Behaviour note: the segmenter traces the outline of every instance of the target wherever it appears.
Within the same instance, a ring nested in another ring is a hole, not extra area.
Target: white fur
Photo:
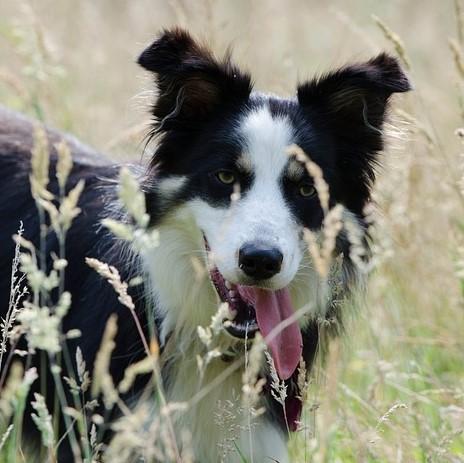
[[[198,369],[194,356],[183,357],[176,366],[175,377],[171,378],[168,387],[168,401],[173,402],[184,402],[190,399],[203,388],[208,389],[206,397],[174,417],[174,426],[178,434],[183,430],[190,434],[196,461],[203,463],[242,463],[236,448],[246,457],[247,461],[264,462],[272,458],[282,463],[288,463],[288,459],[286,438],[278,427],[262,418],[251,418],[251,434],[248,421],[250,411],[242,408],[241,403],[242,371],[237,371],[231,375],[219,385],[208,390],[209,383],[215,379],[228,364],[219,359],[214,360],[210,365],[202,383],[198,382]]]
[[[155,305],[160,313],[162,321],[160,336],[160,340],[163,345],[167,337],[177,327],[190,326],[195,329],[199,325],[204,326],[209,324],[211,317],[217,308],[217,296],[206,273],[206,267],[201,275],[194,263],[204,266],[205,258],[205,251],[202,234],[195,224],[185,205],[169,217],[159,226],[159,246],[144,256],[144,262],[150,278]]]
[[[169,357],[172,367],[166,388],[169,402],[189,402],[195,394],[218,376],[229,364],[218,358],[209,365],[201,385],[195,356],[204,354],[206,350],[196,334],[197,326],[207,326],[217,309],[219,300],[208,275],[203,234],[207,237],[211,250],[211,258],[226,279],[235,283],[246,283],[246,277],[238,266],[238,251],[244,243],[257,240],[279,248],[284,256],[281,271],[269,280],[268,288],[277,289],[289,286],[294,306],[297,309],[314,300],[320,300],[323,293],[301,237],[301,229],[292,216],[281,191],[279,180],[288,162],[285,149],[294,141],[292,125],[286,117],[273,117],[266,106],[249,114],[240,122],[239,135],[247,142],[241,161],[252,169],[255,179],[250,190],[226,208],[213,207],[202,199],[193,199],[175,210],[159,226],[160,246],[143,257],[161,323],[160,341],[167,346],[164,355]],[[246,430],[247,416],[237,412],[232,431],[218,425],[214,416],[221,413],[221,406],[240,397],[243,371],[238,369],[197,403],[178,415],[173,424],[179,436],[184,429],[191,433],[196,461],[204,463],[228,462],[233,463],[241,461],[236,451],[232,451],[222,460],[220,445],[231,438],[250,461],[263,462],[272,458],[282,463],[288,462],[285,438],[276,424],[261,419],[256,422],[251,432],[252,444],[250,449],[250,433]],[[171,177],[160,184],[161,191],[169,197],[185,183],[185,177]],[[218,341],[223,348],[237,342],[225,334]],[[308,310],[313,316],[316,309],[311,306]],[[170,346],[169,339],[174,340],[175,346]]]

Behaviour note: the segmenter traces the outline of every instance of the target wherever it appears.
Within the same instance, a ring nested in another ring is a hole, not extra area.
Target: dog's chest
[[[201,385],[198,381],[198,371],[196,363],[186,360],[183,365],[178,365],[177,374],[171,383],[168,392],[168,402],[185,402],[195,396],[202,397],[175,418],[174,427],[178,436],[186,435],[196,462],[207,463],[242,463],[245,456],[246,461],[262,462],[275,460],[281,463],[288,463],[288,457],[286,440],[276,423],[272,423],[262,416],[257,418],[241,403],[242,371],[237,371],[216,385],[216,380],[228,365],[219,360],[210,366]]]

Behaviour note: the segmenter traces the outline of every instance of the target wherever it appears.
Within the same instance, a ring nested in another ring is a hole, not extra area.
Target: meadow
[[[74,135],[116,159],[146,159],[142,141],[148,122],[147,108],[152,98],[152,81],[134,62],[140,51],[162,28],[180,24],[208,42],[219,56],[231,45],[236,62],[251,71],[258,89],[285,95],[293,95],[297,82],[350,61],[366,59],[385,49],[398,56],[415,86],[412,93],[395,98],[387,128],[388,142],[374,195],[376,203],[374,263],[364,300],[357,309],[347,305],[344,310],[353,312],[344,336],[332,342],[325,364],[315,367],[301,429],[290,441],[292,461],[321,463],[402,462],[464,462],[464,31],[464,2],[447,0],[336,1],[292,0],[284,3],[277,0],[198,1],[178,0],[108,0],[75,2],[71,0],[0,0],[0,103]],[[0,461],[12,461],[2,451]],[[0,431],[7,432],[2,421]]]

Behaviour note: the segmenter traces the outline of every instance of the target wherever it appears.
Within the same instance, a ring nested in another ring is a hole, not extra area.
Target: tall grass
[[[408,64],[416,90],[391,116],[387,151],[375,195],[379,210],[373,230],[375,245],[375,270],[371,273],[365,304],[347,329],[348,337],[332,343],[327,363],[316,368],[306,396],[307,404],[299,432],[292,437],[289,448],[294,462],[464,462],[464,370],[463,363],[464,303],[463,142],[463,6],[459,0],[441,5],[432,1],[385,2],[355,1],[349,10],[344,2],[307,2],[295,0],[288,6],[276,1],[231,2],[145,1],[115,4],[111,1],[73,3],[69,1],[16,2],[7,0],[0,3],[0,101],[78,135],[101,148],[110,147],[114,157],[141,155],[139,143],[145,116],[133,109],[152,99],[150,83],[146,83],[147,92],[139,93],[144,83],[135,77],[134,57],[159,28],[180,22],[209,39],[218,52],[233,40],[238,62],[248,63],[260,88],[290,94],[297,80],[359,55],[366,56],[383,47],[397,52]],[[54,377],[59,391],[70,387],[74,403],[64,405],[76,459],[98,460],[104,450],[100,442],[101,416],[94,414],[85,363],[81,357],[74,378],[63,379],[59,370],[58,345],[36,336],[37,348],[44,348],[55,366]],[[38,373],[13,364],[9,376],[0,375],[4,388],[0,398],[1,427],[0,454],[3,461],[24,461],[21,440],[22,415],[28,390]],[[136,416],[120,403],[118,387],[104,373],[117,322],[110,321],[100,354],[101,388],[108,403],[126,410],[111,456],[128,462],[130,449],[143,447],[159,422],[140,436],[140,425],[151,412],[141,407]],[[28,315],[59,334],[59,325],[50,320],[60,309],[53,307],[53,314],[42,310],[49,286],[60,285],[61,266],[58,261],[55,276],[41,274]],[[54,461],[61,436],[54,434],[54,420],[38,395],[34,400],[35,420],[42,433],[43,461]],[[147,456],[192,461],[188,453],[181,455],[168,434],[160,445],[149,446]],[[40,271],[40,255],[18,236],[17,241],[29,259],[17,257],[16,268],[29,265],[28,273]],[[13,326],[28,324],[26,315],[18,323],[15,305],[3,325],[4,343],[14,335]],[[147,361],[129,375],[156,370],[157,347],[147,344]],[[20,298],[19,272],[12,284],[12,302]],[[115,273],[94,263],[99,269],[119,285]],[[44,214],[51,211],[39,189]],[[11,358],[2,358],[2,371]],[[165,403],[167,418],[173,411]],[[59,233],[63,233],[61,221],[56,226]],[[143,213],[137,225],[143,227]]]

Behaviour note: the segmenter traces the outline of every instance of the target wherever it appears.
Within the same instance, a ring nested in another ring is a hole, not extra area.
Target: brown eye
[[[227,170],[224,170],[217,172],[216,176],[221,183],[228,185],[233,184],[236,180],[236,178],[233,172]]]
[[[309,197],[313,196],[316,192],[316,190],[314,186],[309,184],[303,184],[299,186],[299,194],[303,197]]]

